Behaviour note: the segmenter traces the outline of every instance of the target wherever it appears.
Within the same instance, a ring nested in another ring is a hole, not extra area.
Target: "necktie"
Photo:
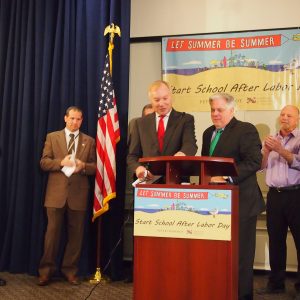
[[[70,135],[69,133],[70,139],[68,146],[68,154],[72,154],[73,150],[75,153],[75,143],[74,134],[71,133]]]
[[[216,146],[223,131],[224,130],[221,129],[217,130],[217,131],[214,137],[211,142],[209,151],[209,155],[210,157],[213,153]]]
[[[158,129],[157,133],[159,145],[160,152],[162,152],[163,146],[164,135],[165,133],[164,122],[163,118],[165,117],[164,115],[160,115],[159,118]]]

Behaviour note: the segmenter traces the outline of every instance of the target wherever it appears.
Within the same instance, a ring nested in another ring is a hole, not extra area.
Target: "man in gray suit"
[[[197,150],[195,131],[194,119],[192,115],[182,112],[178,112],[172,108],[172,100],[170,88],[167,82],[159,80],[152,83],[148,90],[148,96],[153,108],[154,112],[144,117],[137,120],[133,129],[129,146],[127,161],[128,166],[131,172],[135,174],[139,178],[147,177],[149,180],[154,176],[150,172],[146,172],[146,167],[138,162],[139,158],[144,157],[166,156],[179,155],[187,155],[191,156],[196,154]],[[163,132],[162,136],[158,132]]]
[[[206,129],[203,134],[202,156],[213,156],[233,158],[237,166],[238,176],[228,179],[234,184],[239,185],[239,296],[239,300],[253,300],[253,265],[255,252],[256,226],[257,217],[265,208],[265,204],[259,187],[257,182],[256,173],[260,168],[262,159],[261,148],[261,144],[257,130],[252,124],[237,120],[234,116],[234,109],[235,104],[234,99],[231,95],[224,93],[212,95],[209,99],[211,110],[211,117],[213,125]],[[226,179],[221,176],[217,176],[211,180],[217,182],[225,181]],[[218,142],[214,143],[214,138],[220,132],[221,134]],[[215,145],[213,150],[212,145]]]
[[[87,205],[89,186],[87,175],[91,175],[95,174],[96,166],[96,159],[95,142],[93,138],[79,131],[83,119],[82,112],[78,107],[72,106],[67,109],[64,119],[66,126],[63,130],[50,133],[47,135],[40,164],[43,170],[49,172],[48,182],[45,199],[45,205],[47,212],[48,222],[44,245],[44,253],[40,262],[38,285],[43,286],[48,284],[51,277],[56,269],[56,260],[60,239],[60,235],[65,216],[67,217],[67,231],[68,237],[62,264],[62,272],[70,284],[76,285],[80,283],[77,276],[77,266],[80,255],[83,235],[85,214]],[[65,167],[73,168],[72,174],[64,173]]]

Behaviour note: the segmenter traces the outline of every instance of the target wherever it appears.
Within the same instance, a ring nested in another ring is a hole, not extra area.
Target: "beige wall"
[[[131,0],[131,37],[137,37],[203,33],[264,29],[287,27],[295,27],[299,26],[299,0],[288,0],[282,1],[264,0],[187,0]]]

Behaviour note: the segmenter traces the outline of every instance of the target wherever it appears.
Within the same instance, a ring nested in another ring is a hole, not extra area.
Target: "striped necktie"
[[[219,129],[219,131],[218,129],[214,137],[211,142],[209,152],[209,156],[213,156],[212,155],[217,144],[223,131],[223,129]]]
[[[73,150],[75,153],[75,141],[74,134],[71,133],[70,135],[69,133],[70,139],[68,146],[68,154],[72,154]]]

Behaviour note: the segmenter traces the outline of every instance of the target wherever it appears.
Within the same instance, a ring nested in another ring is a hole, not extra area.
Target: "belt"
[[[283,187],[270,187],[270,190],[275,190],[273,191],[281,192],[294,191],[300,189],[300,184],[298,185],[294,185]]]

